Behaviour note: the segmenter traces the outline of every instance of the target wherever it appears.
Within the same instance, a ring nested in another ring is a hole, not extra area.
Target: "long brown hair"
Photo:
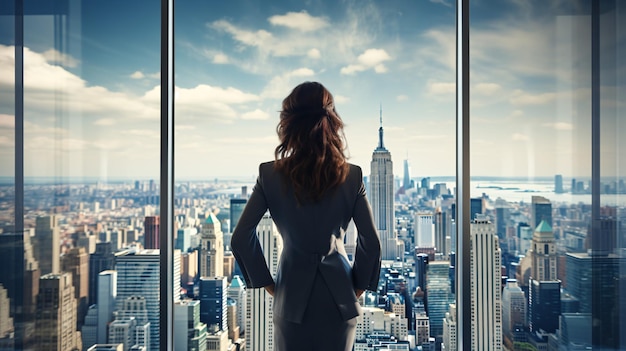
[[[281,143],[275,148],[275,168],[291,180],[298,203],[309,200],[316,201],[322,198],[325,193],[345,181],[349,171],[349,166],[344,152],[345,148],[343,128],[344,124],[335,109],[333,96],[322,84],[315,82],[305,82],[297,86],[293,90],[283,101],[277,131]]]

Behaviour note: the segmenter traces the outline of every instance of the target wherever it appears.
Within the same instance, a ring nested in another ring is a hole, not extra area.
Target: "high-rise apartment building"
[[[68,273],[55,274],[51,273],[45,275],[40,278],[39,289],[39,293],[37,297],[37,306],[35,328],[35,349],[54,351],[78,350],[82,348],[82,341],[76,327],[76,300],[74,296],[74,288],[72,284],[72,275]]]
[[[414,226],[415,230],[415,239],[414,246],[420,248],[435,248],[435,234],[434,215],[431,213],[417,213],[415,216],[415,222]]]
[[[160,245],[159,236],[160,220],[160,216],[146,216],[144,220],[144,249],[159,249]]]
[[[383,140],[382,111],[381,108],[379,135],[379,143],[372,155],[369,191],[369,198],[372,209],[375,224],[377,228],[380,238],[382,259],[387,260],[394,260],[404,252],[404,244],[398,241],[395,229],[394,198],[394,187],[393,164],[391,157],[391,153],[385,148]]]
[[[191,350],[206,350],[207,325],[200,321],[200,306],[201,302],[196,300],[182,300],[174,304],[174,350],[180,350],[184,351]]]
[[[542,220],[535,230],[533,235],[530,249],[531,263],[531,278],[540,281],[553,281],[557,280],[557,256],[555,238],[551,227],[546,221]]]
[[[223,235],[220,222],[214,214],[208,211],[201,232],[200,259],[200,265],[199,269],[201,277],[214,277],[223,276],[224,250],[223,239]]]
[[[456,304],[450,304],[448,313],[447,311],[443,322],[443,336],[442,351],[457,351],[457,337],[456,308]]]
[[[160,286],[160,257],[159,250],[139,250],[141,251],[131,252],[126,255],[116,257],[116,268],[118,275],[116,304],[118,309],[122,309],[127,298],[133,296],[144,297],[147,311],[147,318],[150,325],[150,351],[159,351],[160,329],[160,320],[159,289],[154,288]],[[180,250],[174,250],[173,261],[173,268],[172,272],[174,277],[180,276]],[[178,279],[174,279],[171,289],[174,302],[179,300],[180,283]]]
[[[495,225],[482,216],[478,216],[470,225],[470,266],[471,284],[470,288],[471,294],[472,349],[485,351],[502,350],[502,344],[501,285],[501,254],[496,233]]]
[[[273,298],[263,289],[250,289],[247,293],[246,320],[246,349],[250,351],[272,351],[274,347],[273,337],[274,333],[273,324]],[[257,228],[257,233],[270,273],[274,276],[276,275],[280,256],[283,248],[282,239],[271,217],[267,213],[261,220]]]
[[[233,300],[236,303],[237,309],[236,323],[239,327],[240,333],[245,333],[245,317],[247,301],[247,294],[245,289],[245,285],[242,279],[237,275],[235,275],[232,280],[228,288],[228,298]]]
[[[39,263],[40,272],[42,276],[49,273],[60,273],[60,229],[58,225],[58,220],[56,216],[51,215],[49,216],[40,216],[36,218],[35,236],[33,241],[33,245],[35,258]]]

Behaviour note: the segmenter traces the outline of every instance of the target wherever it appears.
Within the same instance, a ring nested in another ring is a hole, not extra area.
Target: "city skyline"
[[[265,8],[246,1],[223,4],[178,4],[176,28],[176,171],[180,178],[254,177],[259,163],[272,158],[277,141],[275,130],[281,101],[295,85],[306,80],[320,80],[335,96],[337,109],[346,124],[349,160],[365,169],[376,143],[379,105],[383,106],[388,149],[395,155],[408,155],[414,174],[455,175],[455,10],[451,1],[399,1],[395,6],[355,2],[295,4],[281,1]],[[156,178],[159,173],[159,40],[158,6],[124,5],[127,10],[118,14],[115,6],[84,5],[81,29],[67,28],[70,44],[66,53],[54,49],[52,36],[42,35],[40,29],[49,24],[47,19],[25,23],[25,176],[37,176],[113,178],[123,176]],[[584,65],[585,44],[574,49],[569,40],[583,21],[566,8],[556,20],[543,10],[564,5],[508,1],[487,7],[478,1],[472,20],[472,174],[512,176],[590,175],[588,78],[575,73],[577,65]],[[0,118],[1,176],[13,175],[13,75],[2,73]],[[0,56],[7,71],[15,68],[9,30],[0,36]],[[557,65],[557,55],[533,56],[524,52],[568,52],[568,59]],[[119,23],[103,23],[94,16],[114,16]],[[208,157],[220,158],[219,166],[197,162]],[[502,167],[488,161],[495,158],[504,160]],[[401,162],[396,162],[394,172],[402,175]],[[138,30],[121,31],[127,25]],[[135,19],[141,11],[143,20]]]

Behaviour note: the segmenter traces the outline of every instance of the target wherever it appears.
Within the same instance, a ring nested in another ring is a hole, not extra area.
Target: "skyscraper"
[[[379,143],[372,155],[369,194],[369,196],[375,223],[380,237],[382,259],[387,260],[394,260],[401,254],[395,230],[394,203],[394,188],[393,165],[390,152],[385,148],[383,140],[382,111],[381,107],[380,116]],[[403,245],[401,242],[402,248],[403,253]]]
[[[496,350],[502,350],[501,290],[501,276],[500,272],[501,262],[501,251],[499,247],[494,225],[483,216],[479,216],[471,223],[470,244],[470,253],[471,297],[472,345],[472,349],[485,351]]]
[[[484,207],[483,200],[480,196],[479,198],[471,198],[470,201],[470,220],[475,220],[476,218],[484,213]]]
[[[545,220],[551,228],[553,226],[552,219],[552,206],[550,200],[544,197],[540,196],[531,196],[531,222],[530,224],[532,228],[536,228],[542,220]]]
[[[456,328],[456,304],[450,304],[448,313],[447,311],[443,322],[443,338],[442,351],[457,351]]]
[[[36,218],[35,236],[33,241],[33,245],[35,257],[39,264],[40,271],[42,276],[49,273],[60,273],[60,234],[57,217],[53,215],[48,216],[40,216]]]
[[[247,198],[231,198],[230,201],[230,231],[233,232],[245,207],[247,202]]]
[[[512,342],[518,340],[514,340],[513,335],[516,328],[522,328],[526,324],[527,308],[526,299],[523,292],[515,279],[508,279],[502,294],[502,314],[503,332],[504,336],[509,338]]]
[[[174,306],[174,350],[206,350],[206,346],[207,328],[206,324],[200,322],[200,301],[194,300],[185,300],[177,302]]]
[[[443,334],[443,321],[450,303],[454,303],[454,297],[450,285],[449,272],[450,262],[446,261],[433,261],[428,263],[427,267],[426,282],[426,310],[430,319],[430,323],[431,335],[441,341]]]
[[[412,184],[410,172],[411,172],[408,158],[404,160],[404,168],[403,183],[403,187],[406,191],[407,190],[412,188]]]
[[[273,326],[273,309],[272,311],[273,298],[263,289],[249,289],[248,296],[246,318],[246,350],[253,351],[270,351],[274,349],[273,338],[274,331]],[[279,258],[283,248],[282,239],[271,217],[267,213],[261,220],[257,228],[257,233],[270,273],[275,276],[278,268]]]
[[[61,351],[82,349],[82,341],[79,336],[76,326],[76,300],[74,296],[74,288],[72,284],[72,275],[68,273],[54,274],[50,273],[45,275],[40,278],[39,292],[37,299],[37,306],[35,330],[35,344],[37,350]]]
[[[223,236],[220,223],[216,216],[212,213],[208,212],[201,231],[200,260],[200,265],[199,269],[201,277],[214,277],[223,276],[224,272],[223,268],[224,258]]]
[[[559,327],[559,316],[561,312],[560,281],[540,281],[531,279],[529,290],[529,309],[528,313],[529,327],[531,334],[541,330],[548,333],[554,333]]]
[[[159,250],[142,250],[135,252],[131,252],[126,255],[116,257],[116,268],[118,275],[116,305],[118,310],[122,309],[127,298],[134,296],[142,297],[145,299],[148,321],[150,324],[150,346],[149,350],[155,351],[159,350],[160,338],[159,327],[160,329],[160,320],[159,289],[157,288],[160,284],[160,257]],[[174,266],[172,272],[174,277],[180,276],[180,250],[174,250],[173,261]],[[173,279],[172,294],[175,302],[179,300],[179,296],[180,284],[178,279]]]
[[[432,213],[417,213],[415,216],[415,241],[414,246],[421,248],[435,248],[435,236],[434,217]]]
[[[107,343],[107,324],[113,320],[113,312],[115,311],[117,290],[117,271],[112,270],[108,270],[99,273],[96,277],[92,278],[98,280],[98,289],[97,293],[99,302],[97,312],[98,317],[97,322],[97,326],[96,339],[97,343],[102,344]]]
[[[555,193],[558,194],[564,193],[563,186],[563,179],[562,175],[558,174],[556,175],[555,176]]]
[[[446,257],[450,251],[448,247],[449,243],[447,241],[448,234],[447,229],[448,229],[447,218],[447,213],[441,211],[441,208],[437,208],[434,217],[434,233],[435,247],[437,252],[441,253]]]
[[[77,323],[78,327],[82,326],[84,321],[84,317],[86,313],[88,305],[88,279],[89,281],[88,270],[89,256],[84,248],[71,248],[66,254],[61,257],[61,271],[72,273],[72,279],[74,287],[75,297],[77,300]]]
[[[160,245],[159,237],[160,217],[158,216],[146,216],[144,220],[144,249],[159,249]]]
[[[9,332],[13,331],[14,326],[13,324],[13,320],[10,316],[10,301],[7,291],[1,283],[0,285],[0,339],[4,338]]]
[[[531,263],[531,278],[540,281],[553,281],[557,280],[557,255],[554,235],[551,227],[546,221],[542,220],[536,228],[532,238],[531,249],[530,247]]]
[[[200,277],[199,288],[200,310],[200,321],[206,324],[210,331],[215,328],[213,327],[217,325],[217,330],[228,331],[227,322],[227,281],[226,277],[222,276],[220,277]]]
[[[89,256],[89,275],[88,305],[98,304],[97,298],[98,280],[97,277],[100,272],[113,269],[115,265],[115,255],[112,248],[112,243],[108,242],[96,243],[96,249],[94,253]]]
[[[247,302],[247,294],[245,289],[243,280],[236,274],[231,281],[230,285],[228,289],[228,298],[234,300],[237,306],[237,324],[239,327],[241,333],[245,332],[245,317]]]

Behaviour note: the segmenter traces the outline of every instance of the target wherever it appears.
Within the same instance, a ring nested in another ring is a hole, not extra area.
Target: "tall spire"
[[[378,149],[384,150],[385,149],[383,139],[383,131],[382,112],[382,102],[380,105],[380,119],[379,136],[379,140]]]

